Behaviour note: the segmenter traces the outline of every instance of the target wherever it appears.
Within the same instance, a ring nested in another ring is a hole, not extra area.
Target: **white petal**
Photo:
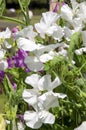
[[[63,98],[67,97],[67,95],[62,93],[57,93],[56,94],[58,97],[59,98],[65,99]]]
[[[73,130],[86,130],[86,121],[83,121],[81,125],[78,127]]]
[[[13,46],[10,44],[9,44],[6,40],[4,43],[6,48],[9,49]]]
[[[17,42],[17,45],[19,49],[22,49],[26,51],[35,51],[33,50],[37,49],[38,46],[35,44],[35,42],[28,39],[23,38],[19,38]]]
[[[51,91],[51,75],[45,75],[41,78],[40,79],[38,83],[38,86],[39,90],[49,90],[50,89]]]
[[[22,96],[24,100],[25,101],[30,105],[34,107],[38,106],[37,105],[37,100],[38,102],[37,98],[38,100],[37,95],[38,97],[36,90],[32,89],[26,89],[28,90],[24,90]]]
[[[53,52],[49,52],[49,53],[41,55],[40,57],[40,61],[44,63],[45,63],[50,60],[52,60],[55,55],[55,53]]]
[[[35,88],[38,88],[38,84],[40,76],[41,75],[36,74],[32,74],[31,76],[26,77],[25,82],[26,83],[30,85]]]
[[[43,22],[46,22],[44,23],[50,26],[54,23],[56,22],[59,17],[57,13],[50,11],[49,12],[43,13],[42,12],[42,16],[43,16],[41,20],[43,20]]]
[[[39,111],[39,116],[41,121],[44,123],[50,124],[54,124],[55,120],[55,116],[47,111],[41,111],[40,113]]]
[[[83,53],[83,49],[81,48],[76,50],[75,49],[75,54],[78,55],[82,55]]]
[[[47,28],[46,23],[45,25],[42,21],[41,23],[37,23],[33,26],[35,26],[35,28],[42,38],[45,38],[45,32]]]
[[[8,64],[6,60],[1,60],[0,63],[0,70],[4,71],[4,70],[8,68]]]
[[[37,129],[41,127],[42,125],[42,123],[40,119],[39,120],[39,116],[37,112],[33,111],[26,111],[24,115],[24,119],[27,126],[33,129]]]
[[[52,107],[57,107],[59,105],[58,98],[57,94],[56,94],[51,91],[44,93],[43,95],[39,96],[38,101],[39,99],[39,104],[38,105],[40,110],[45,109],[47,110]]]
[[[62,43],[59,44],[58,42],[57,44],[45,45],[46,46],[39,44],[38,45],[37,51],[36,49],[34,52],[36,56],[38,56],[42,55],[44,52],[48,52],[52,51],[56,48],[62,45],[64,43],[60,44]]]
[[[56,30],[54,30],[53,34],[53,38],[56,40],[61,41],[64,34],[63,29],[59,26],[57,26]]]
[[[48,27],[45,33],[47,34],[45,35],[52,36],[53,34],[53,33],[56,29],[56,25],[55,25]]]
[[[0,49],[0,60],[3,59],[6,52],[4,49]]]
[[[18,130],[25,130],[25,127],[23,123],[22,122],[18,122],[17,124],[18,128]]]
[[[57,76],[53,82],[52,83],[52,88],[50,89],[53,89],[62,84],[61,83],[61,82],[58,76]]]
[[[34,40],[34,39],[37,35],[37,33],[33,31],[33,26],[30,26],[26,27],[20,31],[14,34],[16,39],[20,37],[29,38],[30,40]]]
[[[4,39],[12,37],[11,36],[11,32],[9,28],[6,28],[6,30],[2,32],[0,32],[0,38],[4,38]]]
[[[64,36],[67,41],[70,41],[70,38],[73,33],[73,30],[71,30],[67,27],[64,27]]]
[[[43,64],[37,57],[33,56],[27,56],[24,61],[28,68],[32,71],[36,72],[42,70],[43,70],[44,66]]]
[[[71,22],[73,17],[72,9],[66,4],[64,4],[61,8],[61,17],[67,21]]]

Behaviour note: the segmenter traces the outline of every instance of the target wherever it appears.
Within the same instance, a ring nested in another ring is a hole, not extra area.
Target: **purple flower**
[[[19,31],[18,27],[14,27],[13,29],[12,27],[11,33],[12,31],[12,36],[15,40],[15,33]]]
[[[1,83],[4,77],[4,71],[1,71],[0,69],[0,81]]]
[[[12,56],[12,58],[8,58],[7,60],[8,64],[8,68],[17,67],[22,68],[26,67],[26,64],[24,62],[25,57],[29,54],[25,51],[23,50],[18,50],[18,51],[15,56]]]
[[[17,86],[17,84],[16,83],[12,83],[14,89],[16,92]]]

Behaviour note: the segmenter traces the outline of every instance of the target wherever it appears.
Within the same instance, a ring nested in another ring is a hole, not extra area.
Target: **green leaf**
[[[10,68],[12,69],[8,69],[7,72],[11,74],[13,77],[18,78],[19,78],[19,68]]]
[[[75,48],[78,48],[80,44],[81,33],[79,32],[74,33],[71,37],[70,44],[68,51],[69,59],[71,62],[73,60],[74,52]]]
[[[7,101],[7,96],[5,94],[1,94],[0,97],[0,113],[4,113],[5,109],[5,105]]]
[[[2,16],[5,8],[6,7],[5,0],[0,0],[0,16]]]
[[[28,7],[30,3],[30,0],[18,0],[19,4],[19,5],[24,16],[24,21],[25,19],[26,26],[28,26],[30,22],[29,15]]]
[[[10,91],[14,92],[14,89],[7,75],[5,75],[4,80],[4,87],[5,91],[7,94],[8,96],[10,92]]]

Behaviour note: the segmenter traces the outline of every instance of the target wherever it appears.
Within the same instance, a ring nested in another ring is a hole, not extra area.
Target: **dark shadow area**
[[[49,9],[49,4],[47,0],[45,1],[47,2],[43,2],[43,3],[39,1],[31,1],[30,5],[29,6],[30,9],[36,9],[36,8],[40,9],[45,8]],[[6,1],[6,8],[8,9],[12,8],[17,9],[19,9],[19,4],[14,2],[8,3]]]

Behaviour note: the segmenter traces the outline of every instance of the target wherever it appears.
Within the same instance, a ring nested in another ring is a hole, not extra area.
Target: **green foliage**
[[[80,42],[81,36],[80,32],[75,32],[77,33],[74,33],[71,37],[69,49],[68,51],[69,59],[71,62],[73,60],[74,52],[74,50],[79,48],[80,46]]]
[[[5,4],[5,0],[0,0],[0,16],[2,16],[4,12],[6,5]]]

